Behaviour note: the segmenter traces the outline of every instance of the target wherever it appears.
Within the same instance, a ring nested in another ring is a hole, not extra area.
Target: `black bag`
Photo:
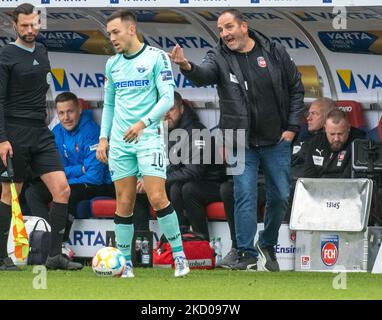
[[[51,238],[51,232],[48,231],[48,227],[44,219],[39,219],[36,223],[32,231],[29,236],[29,241],[30,249],[29,254],[27,260],[27,265],[44,265],[47,259],[49,251]],[[45,227],[45,231],[41,230],[36,230],[37,226],[40,221],[44,222]]]

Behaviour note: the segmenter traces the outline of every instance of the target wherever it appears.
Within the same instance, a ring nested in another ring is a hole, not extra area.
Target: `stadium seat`
[[[91,105],[88,102],[81,98],[78,98],[79,105],[80,105],[83,110],[90,109],[92,109]]]
[[[207,216],[209,220],[219,220],[224,221],[226,220],[226,216],[224,208],[224,203],[222,202],[213,202],[207,206]]]
[[[91,218],[92,216],[92,214],[90,206],[90,200],[81,200],[77,205],[76,209],[76,213],[75,218],[80,219],[84,219]]]
[[[346,112],[348,112],[349,121],[352,127],[353,127],[366,131],[367,128],[365,119],[364,117],[362,105],[358,102],[350,100],[338,100],[340,101],[336,101],[336,105],[342,110]]]
[[[381,117],[377,126],[371,129],[368,133],[368,138],[373,140],[376,141],[382,141],[382,117]]]
[[[116,208],[116,201],[114,198],[106,197],[94,197],[90,202],[91,212],[93,217],[100,218],[113,218]],[[154,210],[151,206],[150,209],[150,215],[152,220],[156,220],[157,218]]]
[[[113,218],[116,210],[116,200],[112,198],[108,197],[96,197],[91,200],[90,199],[90,204],[92,215],[93,217],[102,218]]]

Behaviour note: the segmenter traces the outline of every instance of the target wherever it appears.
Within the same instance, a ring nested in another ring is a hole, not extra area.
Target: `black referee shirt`
[[[46,94],[49,88],[50,78],[50,63],[48,59],[47,50],[42,44],[36,43],[33,52],[31,52],[14,44],[10,44],[5,46],[0,49],[0,142],[6,141],[5,124],[8,120],[16,119],[23,122],[23,124],[28,125],[28,121],[32,122],[40,121],[44,123],[46,116]]]

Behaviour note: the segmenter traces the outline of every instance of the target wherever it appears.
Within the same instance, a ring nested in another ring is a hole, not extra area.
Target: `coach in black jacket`
[[[197,86],[217,84],[220,107],[220,129],[245,129],[245,141],[237,141],[237,146],[242,152],[245,145],[245,155],[239,152],[238,164],[244,168],[244,172],[234,175],[235,217],[237,244],[240,256],[239,261],[233,268],[243,270],[256,270],[258,253],[266,270],[280,271],[273,248],[277,243],[279,229],[288,205],[290,178],[291,144],[299,127],[299,121],[304,110],[303,98],[304,92],[299,72],[283,46],[270,41],[258,32],[250,30],[246,21],[237,9],[227,9],[220,14],[217,23],[221,39],[217,47],[208,52],[201,65],[190,63],[184,56],[182,48],[178,45],[169,54],[172,61],[180,66],[181,72]],[[253,243],[257,228],[257,181],[259,165],[263,168],[267,183],[266,188],[267,197],[265,227],[255,248]]]
[[[306,157],[303,170],[303,177],[316,178],[351,178],[351,144],[354,139],[365,139],[365,133],[358,129],[351,127],[348,120],[347,115],[344,111],[338,109],[334,109],[328,113],[324,126],[325,132],[321,132],[311,139],[306,153]]]

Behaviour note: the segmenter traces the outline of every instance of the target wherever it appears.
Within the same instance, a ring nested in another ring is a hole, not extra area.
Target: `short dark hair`
[[[178,107],[179,108],[181,107],[183,103],[183,99],[179,92],[175,91],[174,92],[174,106]]]
[[[236,20],[240,23],[243,22],[247,22],[247,20],[244,16],[239,10],[232,8],[228,9],[227,9],[221,12],[220,11],[219,17],[223,15],[228,13],[234,16]]]
[[[137,19],[135,15],[132,11],[125,9],[121,9],[114,11],[106,20],[106,24],[115,19],[119,18],[124,22],[132,22],[135,24],[137,23]]]
[[[325,122],[329,119],[330,119],[336,124],[338,124],[341,120],[345,120],[346,123],[349,123],[348,114],[344,111],[338,108],[334,108],[327,113]]]
[[[57,103],[69,101],[73,101],[77,107],[78,105],[79,107],[79,102],[77,97],[74,93],[70,92],[64,92],[58,95],[57,96],[55,100],[55,105],[57,105]]]
[[[15,23],[19,22],[18,21],[18,16],[21,14],[29,15],[35,12],[37,12],[39,13],[32,4],[26,3],[24,3],[15,8],[15,9],[12,14],[12,18]]]

